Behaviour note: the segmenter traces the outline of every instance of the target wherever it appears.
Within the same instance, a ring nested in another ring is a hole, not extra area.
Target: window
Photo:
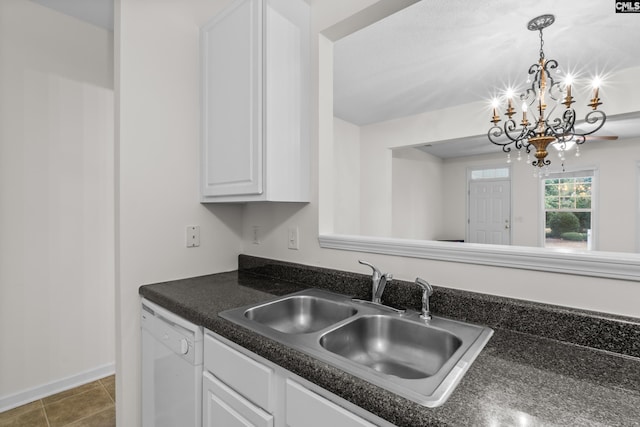
[[[505,178],[509,178],[509,167],[503,167],[501,168],[478,169],[471,171],[471,180],[488,179]]]
[[[593,195],[593,190],[595,183],[594,170],[588,170],[569,173],[553,174],[543,180],[544,193],[545,241],[544,247],[560,247],[569,249],[592,250],[592,233],[594,228],[593,217],[594,210]]]

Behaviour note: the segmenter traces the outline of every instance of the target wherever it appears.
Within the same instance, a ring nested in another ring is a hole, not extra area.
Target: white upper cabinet
[[[260,201],[309,202],[309,6],[302,0],[238,0],[201,28],[202,91],[201,195],[201,202],[237,202]]]

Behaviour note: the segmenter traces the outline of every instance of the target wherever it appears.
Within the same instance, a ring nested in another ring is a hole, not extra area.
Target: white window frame
[[[543,173],[540,178],[539,195],[540,203],[539,226],[540,246],[545,249],[546,239],[545,227],[546,225],[545,190],[545,181],[549,179],[560,178],[583,177],[592,176],[591,201],[591,247],[587,249],[590,251],[598,251],[599,217],[598,191],[599,187],[599,169],[594,166],[591,167],[583,167],[573,170],[562,172],[552,172],[545,176]]]

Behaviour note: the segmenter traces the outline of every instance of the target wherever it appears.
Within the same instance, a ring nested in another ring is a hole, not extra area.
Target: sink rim
[[[331,365],[349,374],[406,398],[426,407],[437,407],[444,403],[453,391],[493,334],[492,328],[435,316],[427,325],[419,316],[418,312],[410,310],[403,314],[388,312],[382,307],[377,307],[370,304],[362,304],[348,296],[321,289],[311,288],[264,301],[220,312],[219,316],[235,324],[246,328],[267,338],[294,349]],[[429,377],[417,379],[406,379],[381,373],[323,348],[320,344],[320,337],[330,332],[367,315],[381,315],[413,322],[424,327],[440,329],[460,337],[463,343],[441,367],[437,373]],[[304,334],[287,334],[248,319],[244,315],[245,311],[251,308],[268,304],[297,295],[308,295],[317,296],[351,305],[358,310],[356,314],[316,332]]]

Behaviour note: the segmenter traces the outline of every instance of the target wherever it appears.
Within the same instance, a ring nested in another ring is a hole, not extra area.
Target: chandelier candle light
[[[494,125],[489,129],[488,138],[494,144],[501,146],[510,161],[510,154],[513,144],[519,155],[524,147],[528,155],[534,146],[536,159],[531,164],[539,168],[550,165],[551,161],[547,159],[547,147],[553,143],[562,152],[574,144],[583,144],[587,136],[600,130],[606,121],[606,114],[597,108],[601,104],[599,96],[600,79],[596,77],[593,82],[593,97],[588,105],[592,109],[585,115],[584,124],[589,130],[579,132],[575,130],[576,113],[572,105],[575,101],[572,95],[572,77],[568,74],[562,83],[554,81],[551,72],[559,67],[556,60],[545,58],[543,48],[544,44],[542,30],[555,22],[554,15],[546,14],[535,18],[528,22],[527,29],[540,32],[540,54],[539,61],[530,67],[528,73],[530,77],[526,84],[532,83],[520,97],[522,104],[522,119],[519,126],[513,118],[516,111],[513,105],[513,90],[509,89],[505,95],[508,104],[505,113],[507,120],[500,127],[499,101],[494,98],[491,123]],[[547,112],[548,100],[552,104]],[[529,122],[528,113],[532,116]],[[559,105],[564,105],[564,109]]]

